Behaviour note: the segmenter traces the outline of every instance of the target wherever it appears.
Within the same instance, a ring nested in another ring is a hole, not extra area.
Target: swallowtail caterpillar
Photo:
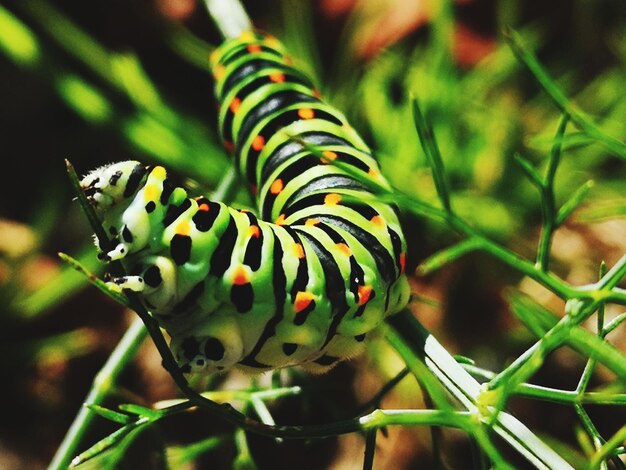
[[[233,153],[240,171],[256,194],[260,216],[200,197],[190,197],[184,188],[174,186],[162,166],[146,166],[130,160],[94,170],[80,184],[117,246],[100,256],[106,260],[124,259],[130,274],[112,281],[120,288],[135,291],[171,337],[170,347],[182,371],[208,373],[237,367],[256,372],[300,364],[313,371],[323,371],[363,350],[366,339],[387,317],[405,307],[410,293],[404,270],[406,246],[394,207],[374,199],[363,178],[374,179],[379,185],[388,186],[369,150],[341,113],[323,101],[308,77],[294,67],[283,46],[275,38],[249,32],[220,46],[211,56],[219,114],[219,128],[226,147]]]

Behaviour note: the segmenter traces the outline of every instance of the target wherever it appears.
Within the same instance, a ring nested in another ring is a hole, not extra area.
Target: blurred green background
[[[230,166],[215,133],[215,110],[206,56],[221,39],[201,6],[193,0],[135,0],[96,2],[73,0],[1,0],[0,5],[0,151],[5,165],[0,193],[0,367],[5,376],[0,434],[0,468],[37,468],[47,465],[80,405],[93,378],[133,317],[91,287],[55,256],[58,251],[68,252],[94,270],[99,270],[87,221],[74,201],[63,161],[69,158],[81,174],[107,162],[129,159],[163,163],[199,193],[214,188]],[[490,236],[532,259],[542,220],[539,196],[513,158],[517,152],[541,168],[545,165],[561,112],[502,40],[503,28],[514,27],[527,49],[534,51],[564,92],[585,110],[606,134],[623,141],[626,131],[626,4],[621,0],[499,1],[495,0],[421,1],[409,0],[325,1],[244,1],[256,26],[277,35],[318,83],[325,97],[344,111],[374,149],[390,182],[406,194],[435,202],[436,194],[411,116],[411,96],[417,97],[434,127],[459,212]],[[412,276],[415,293],[435,300],[437,307],[415,304],[419,317],[453,351],[472,357],[484,367],[499,368],[532,339],[513,319],[503,293],[513,285],[558,312],[563,309],[558,300],[486,256],[471,255],[427,277]],[[626,252],[626,166],[622,157],[569,125],[557,178],[557,201],[561,202],[589,180],[596,181],[586,203],[556,235],[551,266],[558,275],[575,284],[594,282],[600,260],[610,264]],[[325,376],[309,378],[296,373],[290,380],[305,383],[306,394],[277,408],[276,419],[294,423],[327,422],[345,415],[396,371],[399,364],[383,344],[373,344],[369,356],[341,366]],[[363,448],[358,436],[330,441],[279,445],[252,437],[251,445],[260,467],[351,468]],[[150,403],[176,394],[151,347],[147,345],[113,394],[112,402]],[[418,430],[394,430],[379,450],[380,465],[408,468],[418,463],[427,468],[430,457]],[[410,250],[409,273],[426,257],[457,240],[446,227],[405,216],[405,228]],[[546,404],[518,405],[533,425],[567,443],[573,443],[572,416]],[[539,376],[549,385],[572,388],[583,360],[565,351],[551,359]],[[212,419],[201,415],[159,430],[168,442],[190,442],[203,436],[202,423]],[[451,469],[470,453],[470,444],[453,435],[446,444],[456,452]],[[609,433],[626,420],[626,413],[601,411],[600,421]],[[228,469],[233,450],[227,446],[213,461]],[[100,420],[88,438],[95,439],[114,429]],[[396,407],[412,400],[402,388],[391,399]],[[239,205],[253,204],[244,188],[236,196]],[[626,339],[623,333],[612,341],[624,348]],[[235,375],[235,384],[249,380]]]

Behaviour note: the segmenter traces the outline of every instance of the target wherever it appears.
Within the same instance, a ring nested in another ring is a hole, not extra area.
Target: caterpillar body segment
[[[374,200],[362,180],[374,178],[379,185],[387,185],[367,146],[339,112],[323,101],[309,79],[296,68],[277,39],[247,32],[241,38],[227,41],[211,55],[217,101],[220,105],[219,127],[226,146],[233,152],[240,170],[256,193],[260,217],[201,197],[191,198],[184,189],[171,184],[164,167],[146,167],[136,162],[120,162],[94,171],[82,180],[83,188],[117,246],[101,255],[104,260],[123,259],[129,271],[128,276],[113,281],[121,288],[134,290],[171,336],[170,349],[184,372],[215,372],[235,367],[259,371],[301,364],[314,371],[323,371],[363,350],[366,339],[387,316],[405,307],[409,297],[408,283],[404,274],[405,242],[393,207]]]

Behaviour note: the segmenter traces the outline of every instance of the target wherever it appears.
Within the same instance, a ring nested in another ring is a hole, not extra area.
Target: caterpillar
[[[376,201],[364,179],[388,187],[370,150],[341,113],[322,100],[310,79],[294,66],[283,45],[274,37],[249,32],[224,42],[210,57],[219,109],[218,123],[220,135],[257,198],[259,216],[201,197],[190,197],[185,189],[175,186],[162,166],[145,166],[135,161],[118,162],[95,170],[82,179],[81,186],[112,238],[115,247],[98,255],[106,261],[123,259],[129,274],[109,281],[119,289],[134,290],[171,338],[170,347],[181,370],[186,373],[211,373],[236,367],[253,372],[298,365],[319,373],[362,351],[367,337],[382,323],[385,317],[402,309],[408,302],[409,288],[404,272],[406,246],[394,206]]]

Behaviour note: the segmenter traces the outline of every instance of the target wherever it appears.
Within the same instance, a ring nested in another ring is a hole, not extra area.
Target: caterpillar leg
[[[236,320],[231,317],[216,315],[206,319],[204,325],[196,329],[190,329],[194,333],[172,336],[170,347],[182,372],[187,373],[205,373],[226,370],[233,366],[242,359],[244,352],[242,337]]]
[[[129,276],[125,276],[113,278],[106,284],[113,290],[120,292],[124,289],[130,290],[134,292],[143,292],[145,288],[145,282],[142,276],[130,275]]]
[[[120,242],[116,247],[109,251],[105,253],[103,252],[99,254],[99,258],[104,261],[107,262],[123,259],[129,252],[129,248],[126,243]]]

